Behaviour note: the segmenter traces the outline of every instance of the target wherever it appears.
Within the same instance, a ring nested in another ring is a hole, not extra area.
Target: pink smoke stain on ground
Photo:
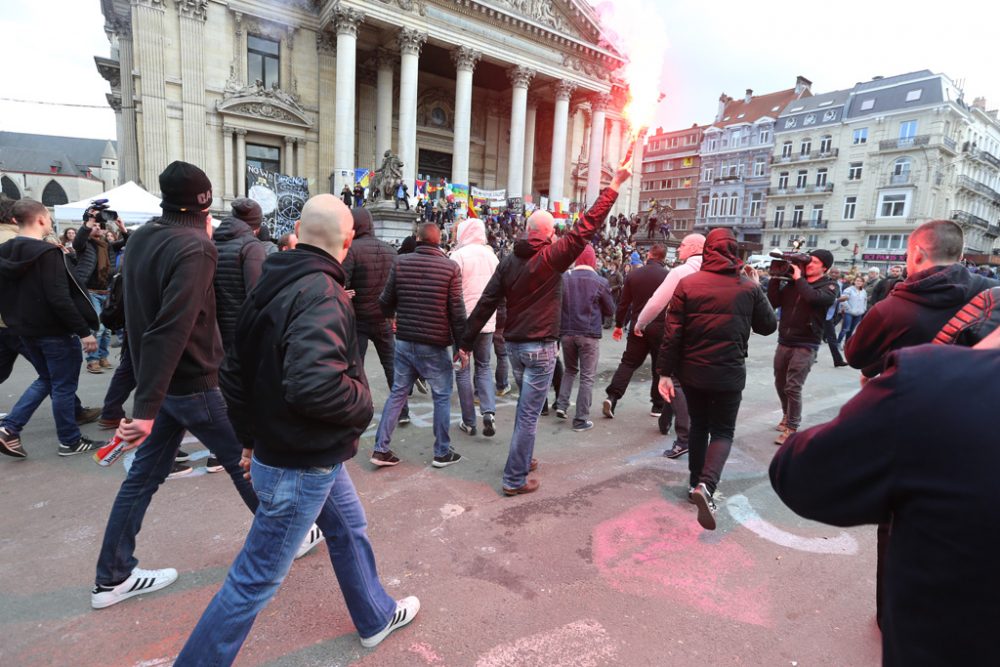
[[[430,645],[424,642],[418,642],[410,646],[408,651],[418,656],[428,665],[442,664],[442,659]]]
[[[770,625],[770,593],[763,585],[753,585],[756,563],[744,547],[732,540],[726,540],[724,533],[707,533],[697,523],[693,507],[675,505],[662,500],[656,500],[636,507],[617,517],[599,524],[593,531],[593,561],[609,585],[616,590],[643,597],[662,597],[674,599],[709,614],[722,616],[741,622],[764,626]]]

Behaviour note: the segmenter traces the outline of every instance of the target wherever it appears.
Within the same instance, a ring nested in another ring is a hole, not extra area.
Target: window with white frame
[[[762,203],[762,193],[758,192],[751,193],[750,200],[749,216],[755,218],[760,216]]]
[[[823,222],[823,214],[824,206],[821,204],[813,204],[810,217],[810,220],[813,224],[818,225]]]
[[[718,195],[712,195],[711,199],[711,203],[709,217],[717,217],[719,213],[719,199]]]
[[[732,194],[729,198],[728,216],[734,216],[738,214],[738,194]]]
[[[853,145],[859,145],[866,144],[868,136],[868,127],[858,128],[853,131]]]
[[[817,170],[816,181],[816,185],[819,187],[826,187],[828,180],[828,168],[820,168]]]
[[[770,142],[770,127],[762,127],[759,132],[759,144],[765,144]]]
[[[718,138],[714,136],[710,138],[709,137],[707,150],[710,152],[717,150],[718,146]]]
[[[900,122],[899,139],[902,141],[912,141],[915,136],[916,137],[918,124],[916,120],[909,120]]]
[[[707,196],[703,196],[700,201],[699,206],[699,217],[703,219],[707,218],[709,214],[709,200]]]
[[[806,246],[808,247],[815,248],[818,244],[818,235],[814,234],[807,235]]]
[[[899,218],[906,217],[908,206],[909,193],[905,192],[901,193],[895,192],[884,192],[880,195],[879,204],[879,217],[884,218]]]
[[[673,170],[674,166],[673,165],[673,161],[668,159],[665,163],[665,170]]]
[[[908,102],[917,101],[921,99],[922,93],[922,89],[915,89],[907,92],[905,100]]]
[[[792,156],[793,146],[791,141],[785,141],[782,146],[781,157],[785,158],[789,158]]]
[[[781,234],[773,234],[770,239],[770,244],[772,248],[779,248],[781,245]]]
[[[828,154],[832,152],[832,136],[826,135],[821,138],[820,146],[819,150],[821,154]]]
[[[908,183],[910,178],[910,174],[912,162],[909,157],[900,157],[893,164],[891,179],[892,184]]]
[[[793,215],[792,222],[793,226],[797,227],[801,225],[803,221],[804,215],[804,205],[795,205],[793,209]]]
[[[860,106],[860,110],[864,111],[871,110],[874,106],[876,99],[873,98],[862,101]]]
[[[689,198],[678,198],[674,208],[678,210],[685,210],[690,209],[691,204]]]
[[[709,182],[712,180],[714,171],[712,167],[706,167],[703,172],[703,182]]]
[[[844,201],[843,218],[846,220],[850,220],[855,218],[856,213],[857,197],[855,196],[847,196]]]
[[[780,189],[786,189],[788,186],[789,172],[779,172],[778,187]]]
[[[852,181],[856,181],[861,180],[863,171],[863,162],[851,162],[849,165],[848,176],[848,180]]]
[[[811,138],[805,138],[801,141],[800,150],[800,156],[807,156],[811,151]]]
[[[783,225],[785,217],[785,206],[779,206],[775,208],[774,223],[775,228],[781,228]]]
[[[909,234],[869,234],[866,241],[866,248],[873,250],[906,250]]]
[[[806,187],[808,178],[808,170],[799,170],[797,174],[796,188],[801,189]]]
[[[754,159],[753,168],[753,177],[760,177],[764,176],[766,167],[766,158],[763,156],[758,156]]]

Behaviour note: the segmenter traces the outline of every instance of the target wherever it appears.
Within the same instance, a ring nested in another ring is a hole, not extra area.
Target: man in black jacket
[[[120,219],[114,221],[123,237],[118,241],[109,241],[105,227],[108,223],[98,220],[99,210],[94,207],[85,212],[83,225],[79,228],[73,242],[76,260],[75,275],[78,282],[87,289],[93,307],[99,315],[108,297],[111,279],[115,272],[114,257],[125,246],[129,233]],[[86,354],[87,371],[94,374],[100,374],[112,367],[109,360],[111,331],[101,324],[96,336],[99,344],[98,350]]]
[[[367,535],[365,514],[344,463],[356,455],[359,438],[373,416],[372,399],[356,345],[353,307],[343,287],[345,276],[341,263],[353,236],[350,210],[332,194],[315,196],[306,203],[295,229],[300,242],[295,249],[268,257],[259,286],[252,291],[239,317],[235,345],[227,352],[221,380],[233,422],[247,447],[240,463],[261,493],[261,502],[245,544],[230,569],[223,586],[209,604],[176,661],[176,666],[231,665],[256,618],[282,583],[292,563],[297,546],[316,521],[326,534],[330,558],[349,612],[365,648],[374,647],[392,631],[412,621],[420,606],[416,596],[394,602],[379,582],[373,551]]]
[[[998,618],[995,598],[1000,594],[1000,573],[995,562],[1000,545],[1000,488],[995,481],[1000,459],[994,415],[1000,375],[1000,349],[973,350],[946,346],[921,346],[890,353],[881,376],[870,382],[844,406],[834,420],[791,436],[770,464],[770,479],[776,493],[792,510],[806,518],[842,527],[892,522],[883,592],[883,665],[996,665],[1000,642],[994,629]],[[942,443],[947,443],[948,456],[941,456]],[[883,304],[895,299],[898,287]]]
[[[520,389],[510,449],[503,476],[503,494],[510,496],[533,492],[539,488],[538,480],[528,480],[526,475],[538,465],[533,456],[537,423],[555,370],[561,315],[562,277],[600,228],[617,198],[619,188],[631,175],[628,164],[622,164],[618,169],[609,187],[602,191],[595,203],[565,235],[554,242],[555,228],[552,215],[544,211],[535,211],[527,221],[527,238],[515,243],[513,253],[502,259],[470,317],[459,348],[466,352],[472,350],[476,337],[502,300],[506,299],[507,315],[504,327],[505,344],[517,383]]]
[[[216,300],[216,314],[224,350],[229,350],[235,338],[236,320],[247,295],[260,278],[263,264],[267,254],[263,243],[257,240],[257,235],[261,227],[263,218],[262,209],[256,201],[246,198],[239,198],[232,201],[231,216],[224,218],[212,237],[218,253],[218,258],[214,281]]]
[[[37,201],[22,199],[13,204],[12,215],[18,226],[19,235],[0,246],[0,314],[10,333],[20,337],[21,348],[39,375],[0,424],[0,453],[19,458],[27,457],[20,440],[20,433],[43,400],[50,396],[59,443],[59,456],[68,456],[92,450],[96,443],[81,435],[77,420],[80,409],[76,397],[82,358],[81,349],[92,354],[97,348],[97,341],[91,332],[100,326],[86,291],[77,283],[60,248],[43,240],[52,233],[52,222],[46,206]]]
[[[707,235],[701,269],[678,283],[668,309],[662,347],[658,358],[660,391],[666,401],[674,399],[673,376],[677,377],[684,388],[690,419],[689,444],[690,499],[698,508],[698,522],[704,529],[714,530],[716,526],[713,496],[732,445],[736,421],[746,380],[745,360],[751,331],[760,335],[770,335],[778,327],[775,314],[760,286],[756,270],[745,269],[738,256],[736,239],[729,229],[714,229]]]
[[[778,426],[779,434],[774,442],[780,445],[800,426],[802,407],[802,389],[816,357],[823,335],[827,311],[839,296],[839,287],[826,273],[833,264],[833,256],[830,251],[819,249],[810,252],[811,260],[804,270],[793,262],[791,279],[772,278],[768,284],[767,295],[773,307],[781,309],[778,344],[774,359],[775,384],[784,415]]]
[[[450,402],[453,385],[453,364],[449,346],[461,339],[466,322],[460,268],[439,248],[440,230],[435,223],[423,223],[418,227],[416,249],[412,253],[400,256],[391,271],[379,300],[383,315],[396,321],[395,365],[393,386],[380,417],[371,463],[380,467],[397,465],[399,460],[389,447],[392,435],[408,396],[418,378],[424,378],[430,386],[434,405],[433,426],[435,440],[432,466],[442,468],[458,462],[462,457],[451,448],[449,431],[450,419]]]
[[[650,357],[653,370],[650,389],[651,415],[659,418],[663,408],[663,400],[658,391],[659,378],[656,369],[656,356],[662,341],[664,313],[660,312],[641,336],[634,335],[635,323],[650,297],[663,282],[668,273],[663,264],[666,254],[662,245],[653,245],[648,252],[646,264],[630,272],[625,281],[615,314],[615,326],[612,336],[615,341],[620,341],[626,322],[630,323],[625,349],[618,366],[606,390],[607,397],[602,404],[604,417],[613,418],[618,401],[622,398],[635,371]]]

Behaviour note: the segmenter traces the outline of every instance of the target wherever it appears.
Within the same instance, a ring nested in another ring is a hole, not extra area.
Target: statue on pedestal
[[[394,196],[394,189],[402,179],[402,172],[403,162],[390,150],[385,150],[381,166],[375,170],[370,186],[370,198],[374,201],[381,199],[391,200]]]

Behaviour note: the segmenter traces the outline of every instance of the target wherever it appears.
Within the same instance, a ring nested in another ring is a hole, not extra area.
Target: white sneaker
[[[295,555],[295,559],[298,559],[304,556],[308,553],[318,544],[324,540],[324,536],[318,527],[314,524],[310,529],[309,532]]]
[[[91,607],[95,609],[100,609],[108,607],[134,596],[154,592],[166,587],[176,581],[178,574],[176,569],[170,568],[155,570],[146,570],[135,567],[128,579],[116,586],[112,587],[95,586],[92,591]]]
[[[384,629],[372,637],[366,638],[361,638],[361,643],[364,648],[372,648],[376,646],[388,636],[392,631],[410,623],[419,611],[420,605],[419,599],[415,596],[410,596],[401,600],[397,601],[396,609],[392,619]]]

